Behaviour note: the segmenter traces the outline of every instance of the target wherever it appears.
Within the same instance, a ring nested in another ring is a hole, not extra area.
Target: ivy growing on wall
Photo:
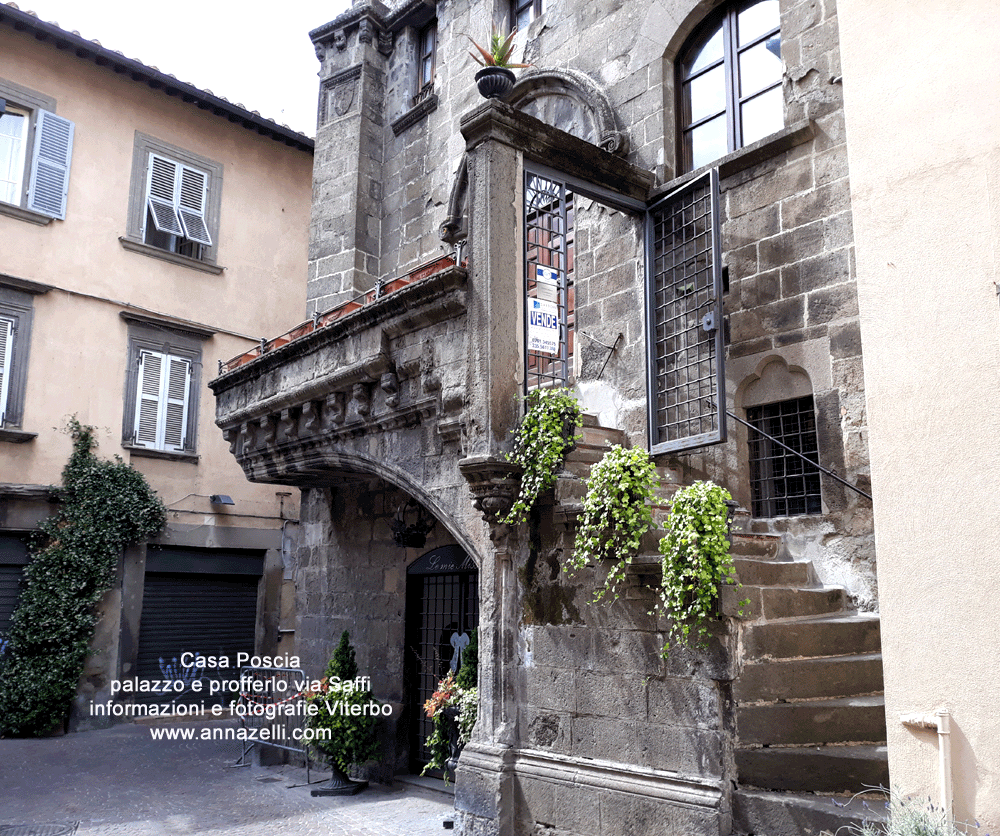
[[[673,498],[666,534],[660,541],[662,581],[659,591],[658,610],[672,618],[665,655],[671,643],[703,644],[709,635],[708,624],[717,617],[717,603],[720,585],[737,582],[734,564],[730,549],[728,521],[731,495],[725,488],[708,481],[700,481],[678,491]],[[741,602],[741,609],[747,602]]]
[[[581,412],[578,400],[565,388],[545,388],[532,390],[525,399],[526,407],[523,419],[515,430],[514,450],[507,459],[522,468],[520,491],[509,513],[500,521],[510,524],[516,524],[524,520],[540,494],[555,483],[557,472],[566,454],[577,440],[574,431],[580,420]]]
[[[76,691],[97,620],[96,604],[112,585],[120,556],[127,545],[153,537],[165,526],[166,509],[141,474],[119,459],[101,461],[95,454],[94,427],[82,425],[73,417],[67,428],[74,444],[72,454],[62,473],[62,502],[57,512],[40,525],[44,539],[25,570],[25,585],[12,619],[5,662],[0,672],[0,735],[43,736],[63,722]]]
[[[606,597],[616,599],[625,576],[626,567],[640,548],[642,536],[654,526],[650,504],[658,483],[655,466],[647,451],[641,448],[627,449],[615,444],[591,469],[583,502],[583,511],[578,524],[573,552],[566,563],[567,572],[580,569],[589,562],[612,561],[603,585],[595,590],[594,600],[599,601]]]

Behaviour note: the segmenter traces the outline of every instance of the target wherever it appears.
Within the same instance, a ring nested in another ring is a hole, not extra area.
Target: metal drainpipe
[[[940,709],[932,714],[906,714],[899,717],[904,726],[929,729],[935,729],[938,735],[939,777],[941,805],[949,821],[954,821],[953,804],[953,792],[950,735],[950,712],[946,709]]]

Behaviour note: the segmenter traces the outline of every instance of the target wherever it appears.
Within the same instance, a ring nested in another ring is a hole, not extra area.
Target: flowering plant
[[[438,687],[424,705],[425,715],[433,720],[433,732],[426,742],[431,758],[420,774],[425,774],[431,769],[443,770],[446,783],[448,763],[469,740],[478,715],[478,630],[473,630],[467,647],[462,655],[462,661],[457,678],[452,670],[438,683]]]

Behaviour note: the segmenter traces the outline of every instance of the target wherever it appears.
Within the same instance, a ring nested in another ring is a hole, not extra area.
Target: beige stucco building
[[[989,59],[1000,36],[1000,17],[993,2],[922,4],[918,15],[910,4],[840,1],[840,24],[867,403],[881,617],[889,764],[893,783],[906,792],[940,801],[948,792],[958,821],[979,820],[984,833],[1000,829],[1000,726],[994,700],[1000,688],[1000,629],[994,608],[1000,524],[995,510],[1000,500],[1000,306],[998,296],[1000,233],[1000,86]],[[942,711],[948,713],[946,734],[938,734]],[[947,50],[927,49],[929,44],[948,44]]]
[[[51,492],[70,453],[70,439],[64,430],[70,415],[96,428],[102,457],[120,456],[144,474],[168,508],[168,529],[155,541],[126,554],[116,589],[107,596],[97,641],[103,652],[90,657],[74,722],[87,725],[87,699],[105,697],[110,679],[156,673],[161,657],[171,663],[176,624],[190,623],[211,653],[233,640],[257,652],[278,647],[282,540],[297,515],[297,493],[247,482],[213,423],[214,403],[205,385],[225,359],[243,352],[299,315],[304,305],[313,140],[217,97],[6,5],[0,5],[0,329],[3,364],[0,443],[0,635],[11,613],[25,556],[24,537],[50,510]],[[232,624],[211,616],[225,602]]]

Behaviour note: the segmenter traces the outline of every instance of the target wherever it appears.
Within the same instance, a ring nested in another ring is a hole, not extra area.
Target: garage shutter
[[[0,534],[0,637],[6,636],[9,630],[10,620],[19,598],[21,581],[24,567],[28,563],[27,549],[23,541],[18,538]]]
[[[207,698],[210,679],[237,679],[236,657],[238,653],[253,654],[259,576],[146,572],[136,673],[140,680],[184,680],[187,684],[184,694],[170,698],[177,702],[212,704],[226,702],[226,697]],[[185,652],[209,656],[229,656],[230,669],[183,669],[180,663]],[[190,681],[201,678],[204,682],[201,694],[190,693]],[[156,702],[166,701],[160,694],[145,695],[138,698]]]

